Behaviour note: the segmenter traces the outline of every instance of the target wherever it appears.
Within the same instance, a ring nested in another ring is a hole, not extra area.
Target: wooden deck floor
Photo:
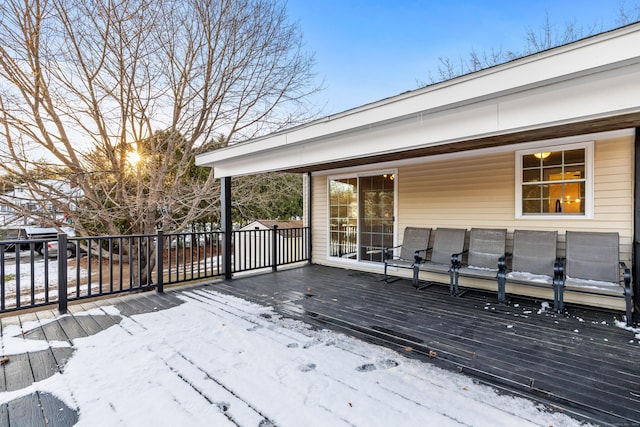
[[[407,356],[415,357],[444,368],[461,372],[501,390],[534,399],[580,419],[600,425],[639,425],[640,420],[640,343],[632,333],[614,325],[614,313],[569,307],[569,315],[561,316],[540,311],[541,303],[529,300],[514,300],[508,305],[498,305],[495,295],[471,291],[459,298],[451,298],[446,287],[436,285],[417,292],[406,279],[385,285],[378,275],[320,266],[309,266],[274,273],[250,276],[203,285],[208,289],[239,296],[252,301],[270,305],[285,315],[393,348]],[[18,324],[22,329],[29,321],[52,319],[57,320],[24,332],[21,338],[53,341],[68,341],[93,334],[119,322],[120,316],[86,315],[85,311],[103,304],[115,305],[123,317],[170,307],[182,303],[175,295],[182,292],[179,287],[162,294],[150,292],[70,306],[70,316],[59,317],[55,311],[40,311],[0,319],[3,333]],[[0,426],[72,426],[79,416],[54,396],[43,393],[35,393],[0,405]],[[72,352],[71,348],[51,348],[11,357],[0,369],[0,392],[22,389],[63,369]]]
[[[569,306],[567,316],[541,311],[541,302],[530,300],[512,300],[509,305],[498,305],[495,294],[471,291],[458,298],[448,296],[448,287],[435,285],[420,291],[415,290],[407,279],[385,285],[379,275],[319,266],[301,268],[214,284],[216,289],[272,306],[283,313],[323,327],[334,329],[387,346],[445,368],[463,372],[494,387],[540,401],[578,418],[601,425],[640,425],[640,343],[633,333],[615,325],[616,313]]]

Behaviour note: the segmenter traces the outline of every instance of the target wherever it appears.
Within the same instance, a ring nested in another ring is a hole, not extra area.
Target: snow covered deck
[[[286,426],[301,425],[578,425],[585,420],[599,425],[640,423],[640,336],[617,325],[614,313],[571,308],[567,317],[545,312],[541,302],[514,300],[507,307],[496,304],[496,296],[473,291],[460,298],[450,298],[447,287],[434,286],[416,292],[408,279],[385,285],[376,274],[316,266],[168,290],[164,295],[150,292],[70,306],[70,315],[60,316],[49,310],[1,318],[3,363],[0,370],[0,425],[194,425]],[[555,407],[555,413],[514,395]],[[374,347],[353,337],[388,347]]]

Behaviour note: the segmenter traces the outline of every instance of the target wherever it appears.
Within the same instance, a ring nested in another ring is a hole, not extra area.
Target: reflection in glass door
[[[330,212],[330,241],[329,256],[352,259],[357,259],[357,230],[358,214],[357,203],[358,189],[357,177],[331,180],[329,186],[330,200],[330,204],[329,208]]]
[[[383,262],[383,248],[393,246],[394,238],[394,184],[395,176],[392,172],[385,174],[335,179],[329,181],[329,209],[330,237],[329,256],[351,259],[360,261]]]
[[[394,228],[394,174],[384,174],[380,175],[360,177],[359,188],[359,208],[360,212],[359,243],[360,261],[383,262],[383,248],[393,246]]]

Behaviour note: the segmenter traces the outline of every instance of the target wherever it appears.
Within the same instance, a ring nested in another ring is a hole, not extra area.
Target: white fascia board
[[[392,122],[363,131],[337,135],[328,135],[311,143],[275,147],[252,157],[244,156],[229,157],[213,163],[216,177],[244,175],[293,168],[321,163],[327,163],[402,150],[427,147],[575,122],[577,118],[585,120],[627,113],[640,112],[640,63],[633,65],[586,76],[529,91],[520,95],[513,95],[400,121]]]
[[[405,138],[398,146],[387,139],[384,147],[375,148],[365,139],[364,145],[346,146],[355,143],[353,136],[358,133],[370,135],[375,127],[376,133],[385,133],[382,128],[404,127],[409,122],[423,124],[445,121],[459,125],[461,120],[469,120],[457,113],[478,107],[485,110],[493,105],[494,111],[487,117],[486,113],[468,122],[481,125],[474,134],[462,133],[457,137],[450,135],[439,143],[468,139],[475,136],[537,127],[550,121],[530,119],[516,128],[507,125],[508,120],[500,124],[501,117],[508,116],[507,104],[500,105],[497,99],[510,99],[517,104],[517,98],[530,98],[533,93],[541,94],[550,89],[556,90],[569,80],[568,88],[587,76],[621,68],[630,69],[636,80],[640,82],[640,23],[524,58],[357,108],[281,132],[200,155],[196,160],[197,165],[213,166],[218,177],[239,173],[244,174],[302,166],[321,162],[320,157],[309,158],[308,153],[317,153],[322,146],[327,150],[326,141],[340,139],[340,149],[332,158],[323,150],[322,161],[342,159],[422,146],[430,142],[424,140],[411,143]],[[553,123],[580,117],[593,117],[598,112],[582,109],[581,114],[565,111],[552,119]],[[628,95],[620,102],[614,99],[618,94],[608,93],[605,101],[629,108],[640,105],[637,97],[629,106]],[[621,108],[606,109],[594,107],[603,114],[620,111]],[[579,102],[572,102],[573,107],[585,106],[583,96]],[[431,126],[421,131],[433,134]],[[558,99],[555,95],[548,93],[549,99]],[[488,118],[494,126],[485,124]],[[436,141],[429,137],[431,144]],[[573,91],[575,96],[581,91]]]

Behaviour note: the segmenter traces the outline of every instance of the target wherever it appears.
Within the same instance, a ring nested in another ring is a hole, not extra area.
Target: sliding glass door
[[[383,248],[393,246],[394,238],[395,203],[395,172],[381,174],[354,176],[329,179],[329,211],[330,235],[329,256],[360,261],[383,262]]]

